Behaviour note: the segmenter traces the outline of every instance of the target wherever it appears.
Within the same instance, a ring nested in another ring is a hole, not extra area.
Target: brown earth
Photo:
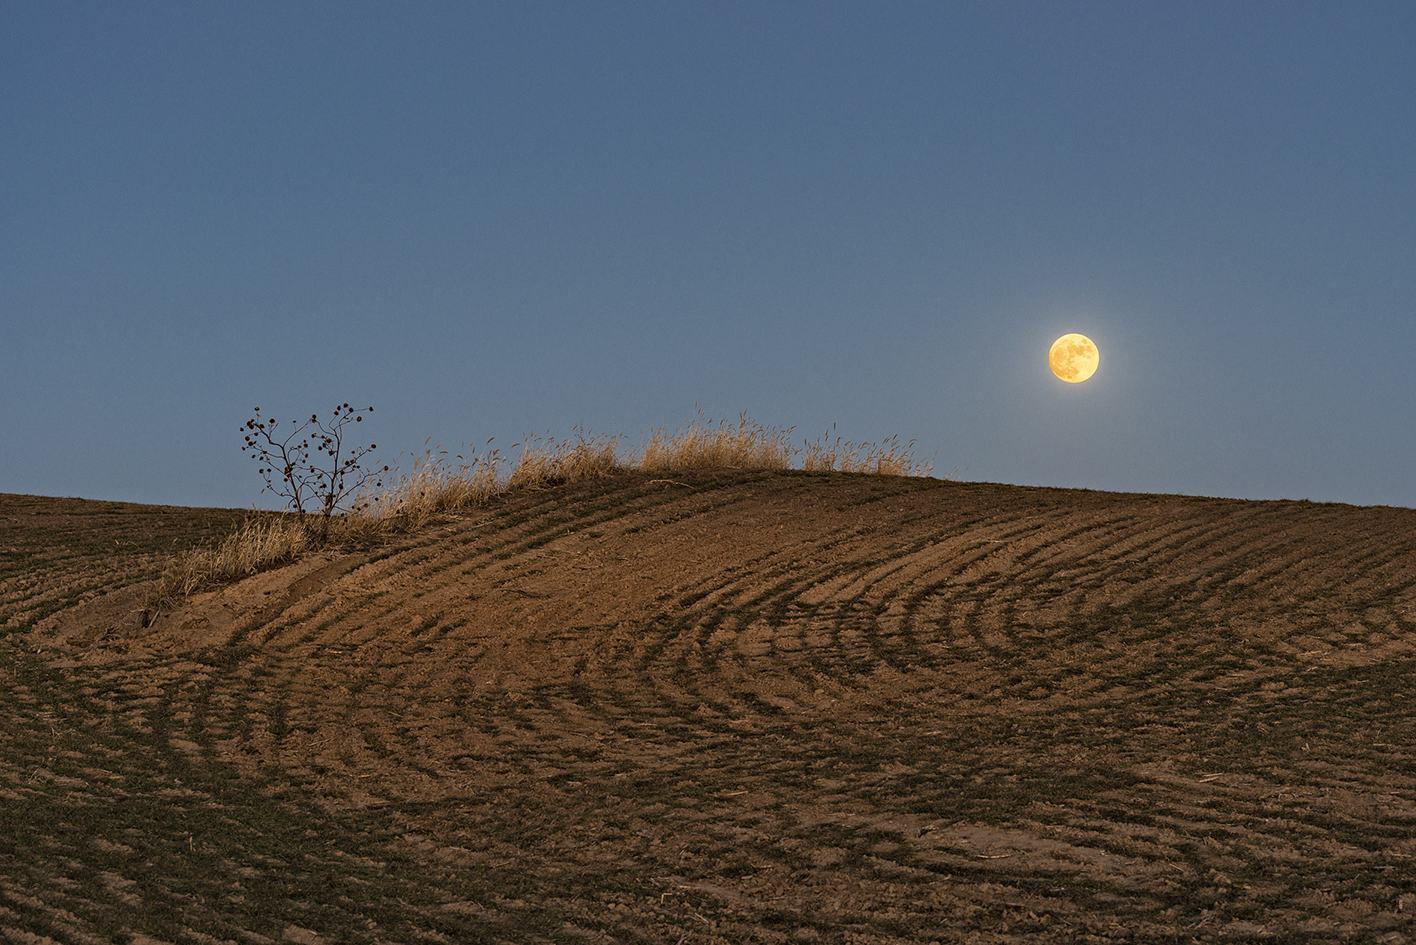
[[[0,756],[0,942],[799,942],[1408,941],[1416,932],[1416,510],[1101,493],[863,476],[722,470],[665,479],[636,474],[514,496],[375,550],[317,557],[193,599],[142,628],[142,587],[170,548],[225,531],[239,513],[0,496]]]

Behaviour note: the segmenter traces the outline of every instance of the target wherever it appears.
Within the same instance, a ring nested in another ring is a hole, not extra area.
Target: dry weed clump
[[[448,451],[428,449],[414,460],[410,471],[402,475],[400,467],[395,467],[388,477],[393,482],[389,488],[360,494],[354,501],[352,511],[344,517],[334,534],[335,539],[347,542],[420,527],[438,514],[474,507],[487,501],[502,491],[500,472],[502,460],[499,450],[491,449],[482,455],[449,457]]]
[[[311,532],[300,519],[294,516],[253,516],[214,547],[193,549],[175,556],[165,569],[150,596],[149,604],[181,598],[208,587],[232,582],[264,570],[294,561],[313,545]]]
[[[878,444],[845,441],[838,436],[833,440],[829,432],[816,441],[807,443],[802,455],[801,469],[809,471],[833,471],[882,475],[926,477],[932,470],[932,461],[918,459],[914,453],[914,439],[902,445],[897,436]]]
[[[620,436],[587,436],[583,430],[576,428],[574,440],[559,441],[549,437],[544,441],[536,435],[527,436],[517,463],[501,490],[508,492],[540,488],[550,484],[571,482],[607,476],[629,468],[619,459]]]
[[[622,436],[590,436],[577,427],[571,440],[526,436],[514,467],[504,476],[505,458],[487,442],[484,454],[450,456],[446,450],[425,449],[406,474],[384,466],[377,481],[364,476],[348,511],[334,516],[328,490],[318,516],[256,516],[214,548],[195,549],[174,558],[165,571],[150,603],[174,599],[296,560],[303,553],[318,547],[358,545],[422,527],[438,515],[474,508],[505,494],[631,471],[670,472],[716,467],[788,470],[799,455],[801,470],[927,477],[933,465],[914,456],[914,440],[902,445],[896,437],[878,444],[849,442],[828,434],[798,450],[789,440],[795,428],[768,427],[741,414],[736,423],[723,419],[713,423],[701,412],[681,430],[652,429],[642,448],[630,454],[621,454]]]
[[[681,431],[671,433],[665,428],[651,429],[649,437],[633,467],[648,472],[669,472],[710,467],[729,467],[780,470],[789,468],[796,451],[788,441],[794,428],[782,429],[763,425],[742,414],[735,426],[726,420],[719,420],[715,427],[700,410],[698,418]]]

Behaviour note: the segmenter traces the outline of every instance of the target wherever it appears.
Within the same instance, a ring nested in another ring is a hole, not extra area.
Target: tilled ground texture
[[[375,550],[315,558],[197,597],[143,629],[136,604],[151,561],[62,529],[62,508],[25,517],[23,497],[0,499],[0,623],[13,631],[0,644],[0,942],[697,942],[1406,941],[1416,935],[1416,709],[1416,511],[1118,494],[876,477],[720,470],[661,479],[636,474],[516,496]],[[236,513],[127,507],[112,512],[118,541],[201,534]]]

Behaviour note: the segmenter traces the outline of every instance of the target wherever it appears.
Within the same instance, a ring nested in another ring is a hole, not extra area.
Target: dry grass
[[[439,514],[478,506],[505,490],[499,474],[503,460],[498,450],[489,448],[483,455],[451,456],[444,450],[428,450],[414,460],[410,471],[405,474],[397,466],[391,475],[392,485],[382,491],[357,496],[352,512],[342,517],[332,532],[335,543],[347,543],[420,527]]]
[[[918,459],[914,454],[914,439],[902,445],[897,436],[878,444],[850,442],[827,433],[817,440],[808,443],[802,453],[801,469],[812,471],[831,471],[902,476],[928,476],[932,469],[932,461]]]
[[[477,507],[505,493],[530,490],[627,471],[672,472],[712,467],[787,470],[799,456],[801,470],[928,477],[933,464],[915,458],[913,439],[902,446],[896,437],[878,444],[855,443],[826,435],[800,449],[790,443],[794,428],[769,427],[741,415],[737,421],[711,421],[702,412],[680,430],[652,428],[644,445],[633,453],[621,454],[622,436],[590,436],[577,427],[572,438],[563,441],[534,435],[526,437],[514,467],[504,476],[505,459],[496,448],[466,457],[432,449],[415,458],[407,474],[395,468],[391,487],[357,497],[350,512],[333,518],[323,545],[358,545],[422,527],[438,515]],[[160,580],[152,601],[170,600],[291,562],[318,543],[308,522],[292,516],[256,515],[215,548],[199,548],[173,558]]]
[[[622,437],[605,435],[589,437],[578,427],[573,440],[559,441],[549,437],[544,441],[538,436],[527,436],[517,463],[501,490],[509,492],[540,488],[550,484],[565,483],[607,476],[628,468],[619,458],[618,450]]]
[[[207,587],[229,583],[258,572],[294,561],[312,545],[310,533],[296,517],[274,515],[254,515],[214,547],[197,548],[178,555],[167,566],[151,596],[152,601],[178,599]]]
[[[725,419],[713,424],[701,413],[681,431],[671,432],[666,428],[651,429],[649,438],[634,462],[635,469],[653,472],[670,472],[709,467],[723,467],[769,469],[788,469],[796,452],[789,441],[793,428],[782,429],[761,424],[742,414],[735,425]]]

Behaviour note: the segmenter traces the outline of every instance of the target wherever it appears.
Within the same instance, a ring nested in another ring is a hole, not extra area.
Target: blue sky
[[[0,492],[237,507],[270,503],[237,431],[256,405],[279,417],[324,413],[342,401],[376,408],[362,428],[386,459],[433,444],[515,444],[526,431],[643,433],[706,413],[858,439],[913,438],[941,476],[1034,485],[1416,506],[1416,5],[1393,3],[829,3],[44,3],[8,0],[0,19]],[[1087,383],[1066,386],[1047,371],[1048,345],[1070,330],[1089,334],[1102,350],[1101,370]]]

